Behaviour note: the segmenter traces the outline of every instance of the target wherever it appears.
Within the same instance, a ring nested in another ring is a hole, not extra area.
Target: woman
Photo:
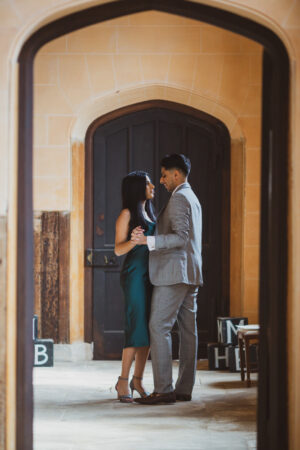
[[[136,171],[126,176],[122,183],[122,210],[116,222],[115,254],[119,256],[127,253],[121,272],[121,283],[125,298],[125,343],[122,355],[122,371],[116,386],[120,402],[130,403],[133,401],[132,394],[135,389],[142,397],[148,395],[143,388],[142,381],[145,366],[149,353],[149,340],[148,325],[152,287],[149,280],[148,269],[148,260],[149,252],[146,245],[138,246],[133,241],[137,234],[153,235],[155,227],[155,218],[151,201],[154,196],[154,186],[146,172]],[[128,387],[128,378],[131,366],[135,358],[134,375]],[[129,386],[131,390],[130,395]]]

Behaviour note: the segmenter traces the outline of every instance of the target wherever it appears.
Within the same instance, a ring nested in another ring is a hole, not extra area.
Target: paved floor
[[[120,362],[91,361],[82,363],[58,363],[52,368],[34,368],[34,389],[35,395],[34,430],[35,450],[94,450],[98,449],[125,450],[247,450],[256,448],[256,381],[253,387],[247,389],[241,382],[239,373],[219,372],[206,371],[206,362],[200,363],[192,402],[178,403],[171,405],[144,406],[136,404],[125,405],[117,401],[114,386],[119,372]],[[145,385],[151,392],[152,382],[151,363],[148,362],[145,375]],[[176,377],[177,365],[175,361],[174,366],[174,378]]]

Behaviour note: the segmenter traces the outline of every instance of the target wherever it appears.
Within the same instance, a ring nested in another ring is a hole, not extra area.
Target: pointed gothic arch
[[[35,55],[41,46],[58,37],[73,31],[99,22],[134,13],[153,9],[199,20],[235,32],[264,45],[263,109],[261,208],[260,285],[260,318],[261,328],[260,364],[258,418],[258,448],[262,450],[280,450],[288,447],[287,428],[287,366],[286,333],[287,235],[287,162],[289,119],[289,60],[287,51],[280,38],[267,27],[243,16],[233,13],[215,7],[184,0],[119,0],[91,7],[55,20],[40,28],[25,42],[19,55],[19,107],[18,134],[17,245],[18,249],[17,268],[17,406],[17,449],[32,450],[32,366],[33,356],[31,336],[31,324],[33,309],[33,238],[32,215],[32,142],[33,82],[33,64]]]

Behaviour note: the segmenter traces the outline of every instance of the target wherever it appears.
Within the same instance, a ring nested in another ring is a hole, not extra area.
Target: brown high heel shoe
[[[122,377],[120,376],[119,375],[117,385],[116,383],[115,388],[118,394],[118,400],[123,403],[132,403],[133,401],[132,395],[129,394],[125,395],[120,395],[118,391],[118,384],[119,380],[128,380],[128,378]]]
[[[133,375],[133,376],[130,383],[130,388],[133,396],[133,391],[135,390],[139,393],[141,398],[144,398],[148,396],[150,394],[144,390],[140,391],[134,386],[134,378],[140,380],[142,380],[142,377],[138,377]]]

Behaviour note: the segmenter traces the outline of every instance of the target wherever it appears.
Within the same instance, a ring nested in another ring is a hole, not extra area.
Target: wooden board
[[[53,339],[55,343],[69,343],[69,270],[70,264],[69,260],[70,256],[70,214],[67,212],[52,212],[43,212],[35,216],[35,231],[34,235],[35,251],[35,270],[34,274],[35,286],[35,312],[39,317],[39,337],[45,339],[49,338]]]

